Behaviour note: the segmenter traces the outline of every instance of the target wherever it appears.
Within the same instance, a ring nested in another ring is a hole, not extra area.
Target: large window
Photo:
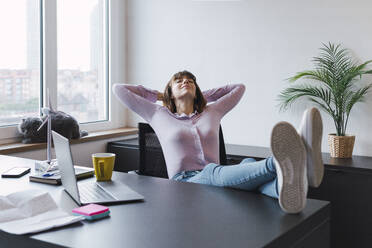
[[[0,1],[0,30],[1,34],[0,43],[0,126],[4,126],[19,123],[22,117],[27,116],[34,116],[39,114],[40,90],[40,6],[39,0],[17,0],[15,1]]]
[[[81,122],[89,122],[103,120],[107,120],[106,92],[107,88],[105,68],[106,63],[105,58],[106,51],[105,34],[105,0],[64,0],[62,1],[57,1],[57,17],[58,31],[57,35],[58,53],[58,109],[73,115]]]
[[[22,118],[39,115],[45,98],[46,89],[50,90],[54,107],[72,115],[81,123],[104,121],[108,120],[108,24],[108,0],[15,0],[13,1],[0,1],[0,31],[2,35],[0,41],[0,127],[18,124]]]

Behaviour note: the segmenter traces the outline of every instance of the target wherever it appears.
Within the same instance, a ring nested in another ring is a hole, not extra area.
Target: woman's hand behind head
[[[157,92],[157,100],[159,101],[163,101],[164,99],[164,94],[159,92],[158,94]]]

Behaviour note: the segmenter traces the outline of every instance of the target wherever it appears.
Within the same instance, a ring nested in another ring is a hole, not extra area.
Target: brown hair
[[[176,73],[172,76],[170,80],[167,84],[164,91],[163,105],[166,107],[173,113],[177,112],[176,106],[173,99],[172,98],[172,83],[175,81],[184,77],[188,78],[193,80],[196,87],[196,92],[194,100],[194,112],[195,110],[199,113],[200,113],[204,110],[207,103],[196,81],[196,77],[190,72],[185,70]]]

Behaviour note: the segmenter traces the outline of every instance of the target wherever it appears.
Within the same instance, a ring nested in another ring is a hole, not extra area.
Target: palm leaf
[[[351,65],[351,66],[348,70],[344,72],[343,77],[346,79],[350,80],[358,76],[361,78],[362,75],[365,74],[371,74],[371,70],[367,71],[364,71],[365,67],[370,63],[372,62],[372,60],[371,60],[359,65]]]
[[[346,107],[346,114],[348,115],[350,112],[355,103],[364,101],[365,99],[365,97],[369,90],[372,86],[372,84],[370,84],[366,86],[361,88],[355,92],[351,93],[350,96],[350,100],[347,102]]]
[[[336,115],[335,114],[333,110],[334,109],[329,108],[328,105],[326,105],[323,103],[312,97],[310,97],[310,101],[311,101],[319,105],[324,111],[328,113],[332,116]]]
[[[289,82],[294,82],[302,78],[305,79],[313,80],[319,82],[324,83],[326,87],[331,88],[333,87],[332,82],[332,81],[329,74],[326,73],[326,72],[319,69],[320,70],[306,71],[300,72],[298,73],[294,76],[288,79]]]
[[[326,105],[329,106],[332,100],[332,95],[329,91],[319,87],[304,85],[306,86],[294,87],[290,87],[282,91],[280,95],[279,94],[279,99],[282,103],[280,107],[282,109],[280,110],[285,110],[292,105],[295,101],[304,96],[312,97],[313,98],[317,98],[321,101]]]

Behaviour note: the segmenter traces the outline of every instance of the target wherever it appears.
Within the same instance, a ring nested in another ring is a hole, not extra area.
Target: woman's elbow
[[[113,83],[112,90],[115,94],[117,94],[125,90],[128,90],[127,84],[118,83],[115,83],[114,85]]]
[[[242,92],[243,94],[245,92],[246,88],[244,84],[237,84],[237,86],[238,90]]]

